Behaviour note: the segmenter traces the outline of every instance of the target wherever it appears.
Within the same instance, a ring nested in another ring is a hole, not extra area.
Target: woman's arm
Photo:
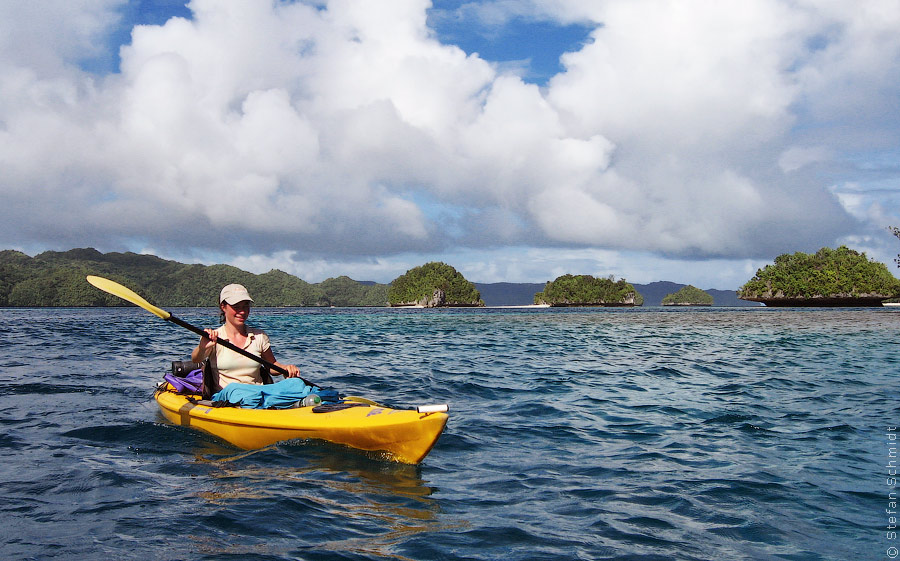
[[[194,362],[202,362],[207,359],[214,350],[216,343],[218,333],[215,330],[205,329],[206,335],[202,337],[199,343],[193,350],[191,354],[191,360]]]

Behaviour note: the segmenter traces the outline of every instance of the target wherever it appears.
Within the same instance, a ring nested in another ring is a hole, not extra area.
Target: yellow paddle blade
[[[373,406],[385,407],[376,402],[366,398],[358,396],[344,396],[344,401],[354,402],[361,403]]]
[[[151,304],[135,292],[124,286],[111,280],[97,276],[89,275],[85,278],[89,283],[99,289],[128,301],[158,316],[163,319],[169,319],[172,314]]]

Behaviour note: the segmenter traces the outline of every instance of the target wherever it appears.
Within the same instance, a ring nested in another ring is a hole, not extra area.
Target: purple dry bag
[[[190,372],[184,377],[177,376],[173,373],[167,373],[163,378],[174,388],[177,393],[191,393],[193,394],[202,393],[203,373],[203,369],[195,369]]]

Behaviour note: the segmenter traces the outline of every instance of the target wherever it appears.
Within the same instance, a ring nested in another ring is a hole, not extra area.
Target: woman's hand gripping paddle
[[[165,320],[169,321],[187,329],[203,337],[208,336],[205,331],[178,318],[166,311],[151,304],[138,294],[124,286],[111,280],[101,277],[90,275],[85,278],[89,283],[101,290],[130,302],[144,309]],[[219,339],[216,343],[259,363],[271,370],[287,376],[288,371],[223,339]],[[301,377],[302,382],[310,386],[315,385]]]

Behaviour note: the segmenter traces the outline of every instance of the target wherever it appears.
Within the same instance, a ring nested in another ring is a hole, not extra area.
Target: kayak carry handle
[[[416,411],[419,413],[429,413],[446,412],[450,409],[448,404],[436,404],[434,405],[421,405],[416,407]]]

